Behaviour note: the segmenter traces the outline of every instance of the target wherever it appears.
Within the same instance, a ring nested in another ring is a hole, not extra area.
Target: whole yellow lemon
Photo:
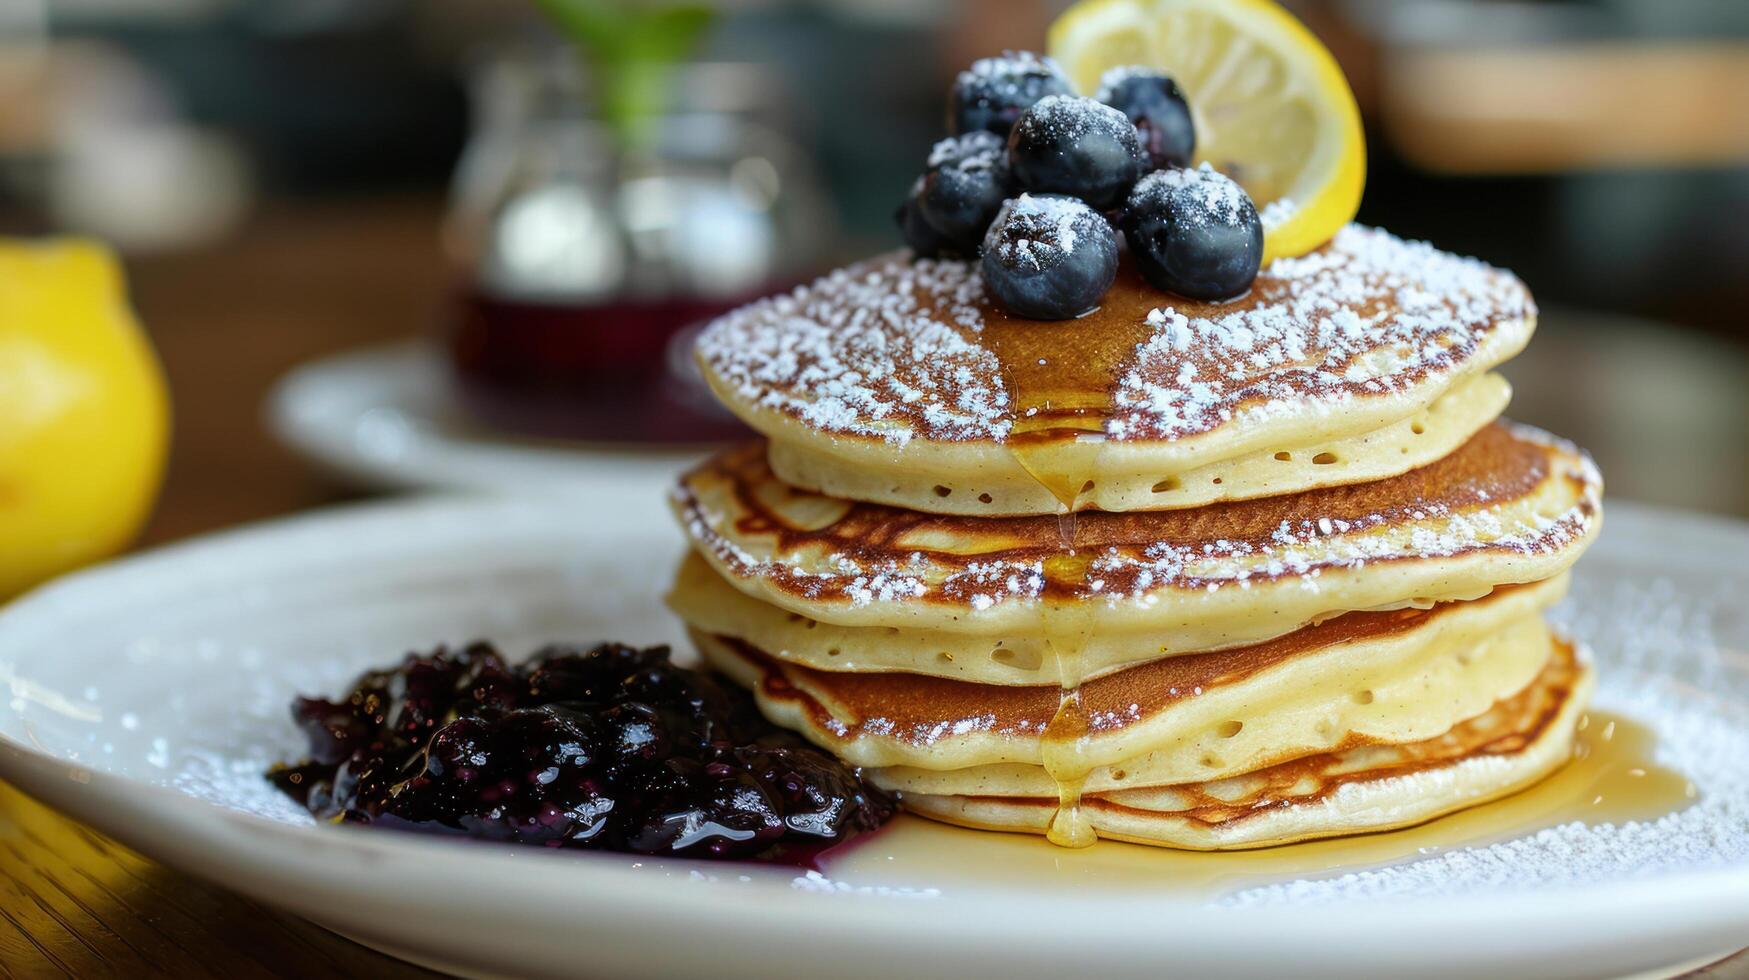
[[[116,553],[131,541],[148,515],[160,484],[168,442],[169,412],[163,373],[129,306],[119,263],[103,245],[79,240],[32,242],[0,240],[0,601],[63,572]]]

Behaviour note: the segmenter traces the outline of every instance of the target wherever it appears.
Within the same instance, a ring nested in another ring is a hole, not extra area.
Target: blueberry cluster
[[[1186,169],[1195,155],[1195,126],[1187,101],[1172,79],[1152,69],[1129,65],[1106,73],[1096,98],[1078,97],[1055,62],[1026,51],[980,60],[959,75],[949,94],[948,138],[938,143],[895,216],[907,245],[918,255],[977,258],[987,290],[1013,315],[1037,319],[1068,319],[1093,310],[1118,273],[1119,227],[1141,275],[1154,287],[1208,302],[1230,299],[1248,291],[1261,263],[1262,227],[1256,207],[1241,187],[1210,168]]]
[[[548,646],[525,665],[510,666],[487,644],[408,657],[395,668],[364,673],[340,701],[300,698],[292,715],[309,739],[309,759],[272,770],[269,779],[320,818],[547,846],[714,858],[797,859],[881,824],[893,815],[895,803],[838,760],[763,719],[746,693],[707,674],[672,665],[666,647],[643,649],[608,643],[591,648]]]

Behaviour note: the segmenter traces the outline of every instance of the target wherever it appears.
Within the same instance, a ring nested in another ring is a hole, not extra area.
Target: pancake
[[[989,685],[1059,687],[1065,682],[1051,644],[1063,640],[1035,633],[994,640],[934,630],[840,626],[822,623],[754,599],[731,586],[701,557],[693,552],[683,560],[667,598],[668,605],[690,627],[701,632],[739,641],[773,658],[819,671],[863,673],[912,673]],[[1158,644],[1142,633],[1097,633],[1077,640],[1082,680],[1088,680],[1163,656]],[[1565,574],[1539,584],[1553,593],[1564,587]]]
[[[1119,511],[1183,509],[1229,500],[1242,500],[1386,478],[1432,462],[1452,451],[1505,409],[1512,391],[1504,378],[1492,372],[1464,381],[1411,416],[1356,435],[1278,449],[1273,446],[1164,476],[1145,466],[1120,475],[1108,461],[1061,459],[1062,479],[1074,479],[1068,474],[1087,474],[1095,489],[1075,500],[1075,510]],[[792,485],[837,496],[882,502],[920,510],[986,516],[1046,512],[1056,501],[1040,478],[1051,480],[1049,473],[1026,475],[1033,482],[1007,485],[998,496],[983,479],[930,483],[917,473],[895,486],[886,468],[853,474],[841,461],[788,440],[770,442],[772,469]],[[1050,465],[1053,452],[1077,452],[1076,446],[1033,445],[1025,464],[1037,470]]]
[[[1088,790],[1201,781],[1235,775],[1309,753],[1371,742],[1407,742],[1432,737],[1530,683],[1549,658],[1549,638],[1538,614],[1563,593],[1565,580],[1501,589],[1483,600],[1442,604],[1431,609],[1348,614],[1265,643],[1219,652],[1156,660],[1088,681],[1077,694],[1087,726],[1064,734],[1055,723],[1063,694],[1059,687],[990,686],[913,674],[826,672],[784,662],[738,640],[692,631],[704,659],[753,692],[764,714],[856,765],[890,773],[884,782],[894,788],[961,793],[1043,794],[1057,784],[1039,768],[1048,762],[1086,774]]]
[[[1590,671],[1568,640],[1558,639],[1550,662],[1532,685],[1435,738],[1402,745],[1370,745],[1305,757],[1231,779],[1172,787],[1087,794],[1080,800],[1081,814],[1100,838],[1201,850],[1252,848],[1409,826],[1519,791],[1547,776],[1571,759],[1576,731],[1594,683]],[[906,794],[903,805],[924,816],[979,829],[1046,833],[1059,807],[1056,797]]]
[[[1385,478],[1431,463],[1455,449],[1503,410],[1508,388],[1488,371],[1523,349],[1534,328],[1536,308],[1523,284],[1508,272],[1353,225],[1317,252],[1268,265],[1245,297],[1218,305],[1156,291],[1126,267],[1093,313],[1068,322],[1011,319],[987,299],[974,265],[953,260],[914,260],[900,252],[840,270],[790,294],[755,303],[713,322],[696,346],[703,373],[720,400],[768,439],[776,476],[800,488],[923,511],[981,516],[1186,508]]]
[[[1545,580],[1563,573],[1587,546],[1601,521],[1601,481],[1592,463],[1576,448],[1530,428],[1496,423],[1441,461],[1389,480],[1182,511],[1079,514],[1069,549],[1055,517],[980,518],[932,515],[795,491],[772,474],[760,443],[730,450],[683,476],[672,501],[698,552],[735,588],[757,600],[824,624],[934,632],[929,643],[953,657],[991,657],[999,641],[1025,662],[1062,650],[1065,635],[1102,652],[1089,671],[1108,668],[1145,650],[1166,656],[1258,642],[1345,611],[1418,606],[1485,595],[1497,585]]]

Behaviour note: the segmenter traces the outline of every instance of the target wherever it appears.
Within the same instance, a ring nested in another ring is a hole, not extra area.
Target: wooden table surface
[[[303,206],[270,211],[253,222],[239,241],[193,253],[130,262],[134,299],[163,356],[176,401],[175,444],[163,498],[143,546],[343,500],[347,496],[271,440],[263,430],[261,401],[270,383],[295,364],[329,352],[425,333],[440,310],[445,284],[437,241],[438,207],[430,199]],[[312,925],[156,864],[0,784],[0,976],[429,976],[426,972],[383,957]],[[1726,980],[1749,980],[1749,959],[1742,955],[1693,975]]]

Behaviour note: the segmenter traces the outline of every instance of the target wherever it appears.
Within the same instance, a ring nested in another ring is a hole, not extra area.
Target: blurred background
[[[734,431],[682,378],[687,331],[703,317],[861,254],[897,245],[890,215],[942,128],[943,92],[959,67],[1003,48],[1038,48],[1061,3],[1024,0],[740,0],[673,17],[636,4],[630,26],[585,18],[557,23],[537,3],[506,0],[3,0],[0,4],[0,233],[89,233],[123,250],[137,306],[164,359],[178,408],[169,482],[151,539],[292,509],[347,494],[270,440],[261,404],[272,383],[295,365],[339,351],[425,338],[453,378],[457,423],[525,437],[691,443]],[[1289,3],[1341,59],[1366,115],[1371,165],[1360,219],[1513,269],[1530,283],[1544,311],[1537,342],[1507,370],[1518,389],[1512,414],[1571,435],[1598,455],[1615,495],[1749,516],[1749,4],[1739,0],[1304,0]],[[672,47],[673,68],[630,79],[609,53],[634,43]],[[661,107],[654,115],[626,112],[627,92]]]

